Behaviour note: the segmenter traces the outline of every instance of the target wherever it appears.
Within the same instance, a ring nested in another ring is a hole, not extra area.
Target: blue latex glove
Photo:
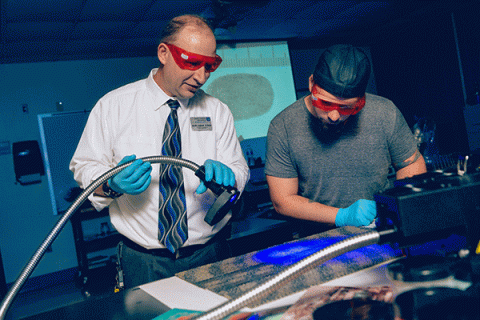
[[[152,167],[149,162],[144,162],[140,159],[137,160],[108,180],[109,186],[115,191],[120,193],[124,193],[128,194],[133,195],[139,194],[146,190],[149,185],[151,181],[151,175]],[[125,157],[120,161],[118,165],[124,164],[125,163],[136,159],[136,155],[131,155]]]
[[[225,186],[229,186],[233,187],[235,184],[235,175],[233,171],[227,166],[220,162],[209,159],[204,162],[205,172],[205,180],[210,181],[214,177],[217,183]],[[197,194],[201,194],[205,192],[207,188],[201,180],[200,184],[196,191]]]
[[[335,223],[336,227],[345,226],[354,226],[358,227],[363,226],[368,226],[375,219],[376,215],[376,203],[371,200],[360,199],[347,208],[340,208],[336,216]]]

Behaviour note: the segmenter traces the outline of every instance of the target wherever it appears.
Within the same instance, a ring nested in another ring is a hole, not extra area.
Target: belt
[[[191,245],[183,247],[178,248],[176,252],[174,253],[165,248],[151,249],[147,249],[139,245],[121,234],[121,240],[125,246],[133,250],[143,253],[149,254],[154,256],[165,257],[169,258],[174,259],[184,258],[190,256],[198,250],[202,249],[212,243],[211,240],[204,244]]]

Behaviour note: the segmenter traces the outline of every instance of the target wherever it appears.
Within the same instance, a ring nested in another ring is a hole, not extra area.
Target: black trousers
[[[173,254],[166,249],[156,249],[148,250],[126,238],[119,242],[117,258],[122,275],[118,274],[117,277],[123,277],[124,289],[131,288],[143,284],[173,276],[177,273],[183,271],[203,265],[226,259],[232,256],[231,250],[225,236],[221,232],[204,245],[194,245],[181,248],[177,254]]]

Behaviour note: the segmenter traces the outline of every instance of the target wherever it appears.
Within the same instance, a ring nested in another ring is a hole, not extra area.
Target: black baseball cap
[[[366,90],[371,71],[371,67],[369,59],[365,52],[361,49],[348,44],[338,44],[328,48],[323,52],[318,61],[313,76],[313,80],[318,86],[335,96],[348,99],[349,98],[359,97],[364,95]]]

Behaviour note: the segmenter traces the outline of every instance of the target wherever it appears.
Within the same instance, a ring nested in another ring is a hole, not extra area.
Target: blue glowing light
[[[291,243],[287,243],[269,248],[258,252],[252,257],[256,262],[283,265],[288,265],[293,264],[305,258],[310,255],[323,249],[346,238],[345,236],[299,241]],[[395,249],[388,245],[376,245],[374,244],[343,254],[332,260],[332,261],[343,262],[347,262],[362,256],[380,255],[397,256],[402,255],[401,250]]]

